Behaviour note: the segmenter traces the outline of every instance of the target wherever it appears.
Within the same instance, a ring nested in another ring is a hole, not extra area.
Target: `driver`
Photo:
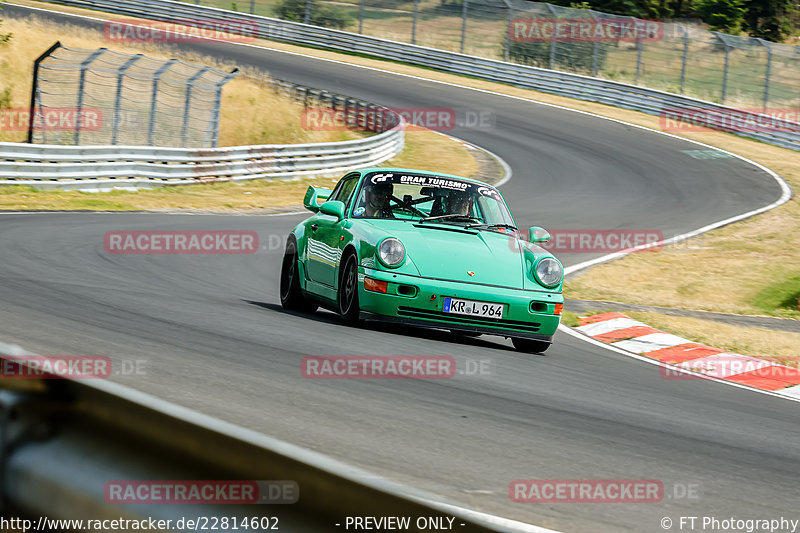
[[[469,216],[472,212],[473,204],[473,196],[470,192],[464,191],[452,191],[448,197],[446,214],[457,214]]]
[[[364,216],[368,217],[389,218],[394,218],[389,202],[393,193],[393,185],[390,183],[377,183],[366,189],[366,202]]]

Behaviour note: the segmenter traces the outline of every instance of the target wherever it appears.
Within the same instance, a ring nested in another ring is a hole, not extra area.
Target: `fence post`
[[[192,89],[195,81],[208,71],[211,67],[204,67],[197,71],[187,82],[186,94],[184,108],[183,121],[181,133],[181,147],[187,147],[188,124],[190,113],[190,102]]]
[[[254,14],[255,2],[255,0],[251,0],[250,3],[250,14]]]
[[[684,95],[685,89],[685,77],[688,55],[689,38],[687,30],[681,25],[677,24],[676,26],[680,29],[683,35],[683,49],[681,69],[680,82],[680,93]]]
[[[218,146],[219,134],[219,122],[221,102],[221,92],[224,85],[239,73],[239,68],[235,68],[223,78],[217,83],[214,101],[214,105],[212,109],[212,113],[211,120],[209,120],[209,125],[212,129],[211,147],[215,148]],[[207,141],[208,135],[206,135],[206,143]]]
[[[412,29],[411,40],[411,44],[416,44],[416,30],[418,14],[418,8],[419,0],[414,0],[413,7]]]
[[[80,71],[78,91],[78,97],[76,113],[75,127],[74,144],[79,146],[79,140],[82,123],[82,114],[84,91],[86,70],[89,64],[95,60],[96,58],[107,50],[106,48],[99,48],[83,61],[80,66]]]
[[[636,63],[635,84],[638,85],[640,76],[641,69],[642,55],[643,49],[642,36],[638,30],[636,34],[637,58]]]
[[[720,102],[724,104],[726,99],[727,85],[727,81],[729,66],[729,61],[730,47],[724,37],[720,32],[712,32],[719,40],[725,47],[725,54],[723,76],[721,92],[721,98]]]
[[[466,30],[468,13],[468,0],[462,0],[462,21],[461,34],[460,49],[460,53],[464,54]]]
[[[597,76],[598,67],[598,63],[599,43],[597,39],[597,31],[595,31],[593,38],[593,49],[592,72],[592,76]],[[596,23],[597,18],[593,10],[588,10],[594,22]]]
[[[511,26],[513,18],[514,8],[509,0],[504,0],[504,4],[505,3],[509,12],[508,13],[505,39],[504,54],[504,61],[508,62],[510,53],[510,34]]]
[[[364,14],[365,0],[361,0],[360,2],[359,15],[359,20],[358,33],[361,34],[363,33],[363,24]]]
[[[117,71],[117,85],[115,99],[111,144],[116,146],[117,142],[120,107],[124,72],[143,56],[143,54],[137,54],[131,58]]]
[[[763,40],[759,38],[758,42],[766,48],[767,52],[767,60],[765,74],[764,94],[763,99],[763,112],[766,113],[768,105],[769,97],[770,82],[771,72],[772,50],[769,42]]]
[[[157,99],[158,85],[159,79],[163,73],[171,67],[178,59],[171,59],[156,71],[153,77],[153,82],[151,100],[150,118],[148,132],[148,145],[153,146],[154,142],[155,121],[156,115]]]
[[[34,61],[33,68],[33,72],[32,87],[30,105],[30,113],[27,139],[27,143],[31,144],[33,141],[33,129],[35,117],[35,109],[38,98],[38,93],[39,89],[38,84],[38,76],[39,66],[41,62],[52,54],[57,48],[61,47],[60,41],[57,41]]]
[[[306,24],[309,24],[310,20],[312,1],[313,0],[306,0],[305,10],[304,17],[304,21],[302,21]]]
[[[549,68],[554,71],[555,68],[555,56],[556,38],[556,34],[555,27],[557,20],[558,16],[554,8],[551,4],[547,3],[545,5],[551,13],[553,17],[553,25],[554,29],[551,44],[549,62]]]

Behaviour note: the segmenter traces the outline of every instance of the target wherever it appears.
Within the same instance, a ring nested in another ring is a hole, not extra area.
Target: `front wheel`
[[[346,322],[355,323],[358,321],[360,309],[358,299],[358,270],[357,257],[353,252],[345,260],[341,275],[338,293],[339,308],[339,312]]]
[[[280,280],[280,294],[281,304],[284,309],[297,311],[312,312],[316,310],[317,306],[308,302],[307,298],[304,295],[300,286],[297,247],[296,241],[292,239],[287,244],[283,259]]]
[[[550,343],[543,341],[521,338],[512,338],[512,343],[516,350],[525,353],[533,353],[542,354],[550,347]]]

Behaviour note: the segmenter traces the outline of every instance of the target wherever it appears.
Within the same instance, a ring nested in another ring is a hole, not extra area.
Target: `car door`
[[[307,264],[309,278],[314,281],[331,287],[335,286],[335,277],[336,269],[341,257],[341,250],[339,246],[344,220],[339,221],[333,216],[318,213],[313,219],[309,229]],[[359,180],[360,174],[347,175],[338,184],[328,200],[340,200],[348,207]]]

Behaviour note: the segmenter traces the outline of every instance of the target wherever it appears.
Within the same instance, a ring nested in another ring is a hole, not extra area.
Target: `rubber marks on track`
[[[660,331],[620,313],[604,313],[580,318],[580,326],[575,329],[593,338],[624,350],[657,360],[662,363],[661,372],[664,379],[702,379],[706,376],[738,383],[758,389],[771,391],[800,398],[800,369],[785,366],[761,359],[728,352],[712,347],[697,343]],[[681,370],[691,370],[698,374],[689,374]]]

